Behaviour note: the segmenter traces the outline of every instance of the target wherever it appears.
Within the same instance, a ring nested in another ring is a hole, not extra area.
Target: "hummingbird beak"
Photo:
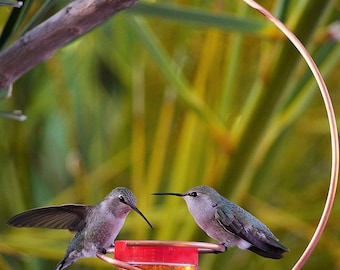
[[[153,228],[153,226],[152,225],[143,214],[136,206],[132,205],[129,206],[142,217],[147,223],[150,227],[152,230]]]
[[[187,194],[178,193],[166,192],[162,193],[152,193],[152,195],[169,195],[174,196],[183,197]]]

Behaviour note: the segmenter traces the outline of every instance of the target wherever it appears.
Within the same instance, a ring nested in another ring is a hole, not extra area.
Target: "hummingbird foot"
[[[106,253],[107,255],[107,250],[103,247],[98,247],[98,252],[105,255]]]
[[[108,254],[112,254],[115,253],[115,248],[114,244],[111,244],[106,250],[107,255]]]
[[[216,254],[225,253],[223,252],[227,251],[228,248],[227,247],[225,244],[226,243],[220,243],[219,245],[225,249],[223,251],[217,250],[216,250],[212,253]]]

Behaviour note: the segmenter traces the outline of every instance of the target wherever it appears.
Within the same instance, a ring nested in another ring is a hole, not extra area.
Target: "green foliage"
[[[149,2],[141,1],[129,10],[121,12],[91,32],[61,49],[49,60],[33,69],[15,83],[12,98],[0,100],[0,111],[20,109],[29,117],[24,123],[0,117],[0,160],[2,165],[0,172],[0,269],[52,269],[65,252],[71,233],[64,231],[10,228],[6,226],[7,219],[18,212],[34,207],[66,203],[96,204],[115,186],[127,186],[134,192],[138,200],[138,206],[156,228],[152,232],[141,218],[134,213],[129,214],[119,239],[141,239],[211,241],[196,225],[187,210],[184,201],[178,198],[155,198],[150,193],[164,191],[183,192],[196,185],[204,184],[215,187],[220,193],[247,209],[265,223],[291,251],[280,261],[264,259],[246,251],[230,249],[226,253],[217,255],[201,255],[200,269],[289,269],[297,260],[308,243],[322,212],[327,191],[330,171],[330,149],[328,125],[324,107],[315,82],[305,63],[285,37],[264,18],[240,0],[210,2],[205,1]],[[327,26],[339,17],[339,1],[326,0],[294,1],[260,1],[265,6],[284,21],[301,39],[317,62],[329,88],[335,108],[338,112],[340,65],[340,46],[327,38]],[[338,224],[340,209],[337,202],[323,237],[305,269],[339,269],[340,243]],[[28,1],[32,5],[24,17],[16,22],[6,43],[8,47],[29,24],[34,25],[63,6],[55,1]],[[113,269],[96,259],[82,259],[69,269]],[[9,18],[12,8],[0,6],[0,18]],[[40,17],[48,3],[52,9]],[[1,20],[0,29],[4,29],[7,20]]]

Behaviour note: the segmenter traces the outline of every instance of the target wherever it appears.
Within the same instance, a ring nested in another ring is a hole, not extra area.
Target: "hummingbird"
[[[132,210],[136,211],[147,223],[152,228],[151,224],[143,214],[136,206],[136,199],[133,193],[128,189],[124,187],[117,187],[110,192],[101,202],[94,206],[77,204],[67,204],[56,206],[51,206],[31,209],[14,216],[8,220],[7,224],[16,227],[34,227],[56,229],[67,229],[76,233],[70,242],[64,257],[57,265],[55,270],[62,270],[83,257],[96,257],[97,253],[106,254],[106,249],[112,247],[115,239],[122,227],[129,212]]]
[[[283,253],[289,251],[285,246],[281,244],[271,231],[259,220],[244,209],[223,197],[213,188],[206,186],[197,186],[184,193],[174,193],[170,192],[162,193],[153,193],[153,195],[170,195],[182,197],[185,201],[189,211],[200,228],[210,237],[216,240],[226,248],[236,246],[242,250],[247,249],[261,256],[274,259],[279,259],[283,257]]]

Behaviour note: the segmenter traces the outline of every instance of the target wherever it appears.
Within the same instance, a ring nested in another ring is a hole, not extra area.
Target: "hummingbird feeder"
[[[202,253],[219,253],[225,251],[225,247],[221,245],[201,242],[162,241],[144,240],[143,241],[125,240],[118,241],[115,241],[115,246],[113,251],[115,259],[102,254],[97,255],[99,258],[117,267],[117,270],[141,270],[139,269],[148,270],[198,270],[198,255]]]

